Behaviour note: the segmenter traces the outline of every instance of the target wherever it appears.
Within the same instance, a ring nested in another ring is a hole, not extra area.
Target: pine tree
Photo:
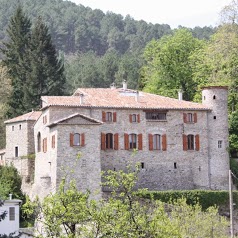
[[[55,96],[64,94],[65,79],[64,70],[64,66],[62,60],[58,60],[57,53],[55,47],[52,42],[51,36],[49,33],[48,27],[44,24],[41,18],[39,17],[32,31],[30,46],[27,52],[25,61],[29,68],[26,75],[26,85],[24,99],[24,104],[28,107],[37,108],[40,104],[40,97],[43,95],[53,95]]]
[[[11,94],[7,103],[8,104],[7,117],[13,117],[21,114],[26,111],[25,105],[23,103],[24,93],[23,89],[26,81],[25,74],[24,66],[23,61],[24,63],[24,57],[29,45],[30,35],[31,23],[29,19],[23,12],[21,6],[18,6],[15,13],[11,19],[7,31],[9,41],[4,43],[3,42],[4,46],[1,50],[5,57],[3,60],[3,64],[8,68],[8,74],[11,80],[12,90]]]

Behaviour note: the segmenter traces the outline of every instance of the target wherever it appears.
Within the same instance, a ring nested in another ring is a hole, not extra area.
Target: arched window
[[[129,148],[132,149],[136,149],[137,147],[137,135],[135,134],[130,134],[129,137]]]
[[[106,149],[113,149],[113,134],[111,133],[107,133],[106,136]]]
[[[161,135],[157,134],[154,134],[153,137],[153,149],[156,150],[161,150]]]
[[[213,99],[216,99],[216,96],[214,94]]]
[[[188,150],[194,150],[194,143],[195,145],[194,140],[194,135],[191,135],[191,134],[187,136],[187,141],[188,145],[187,143],[188,146]]]
[[[38,132],[37,137],[37,152],[41,152],[41,134],[42,133]]]
[[[73,137],[73,145],[75,146],[79,146],[80,144],[80,134],[76,133],[75,133]]]

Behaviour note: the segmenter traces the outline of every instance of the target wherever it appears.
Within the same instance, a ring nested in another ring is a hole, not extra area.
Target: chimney
[[[123,90],[127,90],[127,83],[125,79],[123,82]]]
[[[183,100],[183,93],[182,89],[179,89],[178,94],[178,100]]]
[[[84,96],[81,92],[80,97],[80,105],[84,104],[83,103]]]
[[[110,85],[111,90],[112,89],[116,89],[116,86],[114,82]]]
[[[12,194],[9,194],[9,200],[12,200]]]
[[[136,91],[135,98],[136,102],[139,102],[139,91]]]

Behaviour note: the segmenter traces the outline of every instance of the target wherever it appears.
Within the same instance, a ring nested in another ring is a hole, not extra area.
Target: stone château
[[[6,163],[13,162],[18,169],[23,178],[23,189],[33,198],[36,194],[41,198],[45,197],[49,192],[55,192],[61,180],[65,176],[69,179],[76,179],[78,188],[84,191],[88,189],[97,197],[101,196],[102,192],[108,189],[101,187],[101,172],[109,170],[124,170],[128,164],[134,164],[138,163],[140,167],[138,187],[154,190],[185,189],[228,189],[228,172],[229,168],[228,143],[227,88],[222,86],[205,87],[202,91],[202,103],[197,103],[185,101],[180,98],[176,99],[128,89],[125,81],[122,88],[78,88],[72,96],[41,96],[42,103],[40,111],[33,111],[18,117],[6,121],[6,148],[4,156]]]

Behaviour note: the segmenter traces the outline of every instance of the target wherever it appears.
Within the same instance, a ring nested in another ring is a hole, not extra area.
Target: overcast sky
[[[107,11],[111,11],[125,16],[128,14],[136,20],[140,20],[142,19],[153,24],[157,23],[162,24],[162,23],[169,24],[173,29],[180,25],[192,28],[196,26],[216,26],[219,22],[219,13],[223,7],[229,4],[232,0],[70,0],[70,1],[87,6],[93,9],[99,9],[106,13]]]

